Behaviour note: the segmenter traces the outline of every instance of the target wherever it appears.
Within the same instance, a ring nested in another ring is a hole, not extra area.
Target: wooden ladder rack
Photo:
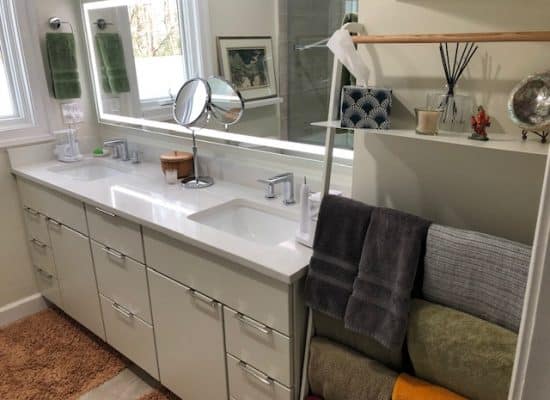
[[[405,44],[440,43],[455,43],[474,42],[478,43],[487,42],[550,42],[550,31],[534,31],[532,32],[498,32],[476,33],[462,33],[440,34],[414,34],[392,35],[360,35],[353,38],[354,43],[359,44]]]

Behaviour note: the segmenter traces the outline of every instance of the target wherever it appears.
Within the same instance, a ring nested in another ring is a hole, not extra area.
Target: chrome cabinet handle
[[[48,280],[52,280],[54,276],[46,271],[38,267],[36,267],[37,271]]]
[[[95,210],[103,214],[115,218],[113,217],[117,217],[117,214],[104,210],[100,208],[96,207]]]
[[[257,322],[251,319],[240,313],[239,312],[236,316],[240,323],[246,325],[259,331],[267,335],[272,333],[273,331],[272,329],[263,324]]]
[[[34,216],[39,216],[40,214],[39,212],[29,207],[24,207],[24,211],[25,211],[31,215]]]
[[[212,299],[209,297],[200,293],[193,289],[189,289],[191,296],[197,300],[198,300],[213,307],[217,306],[218,302],[216,300]]]
[[[250,368],[248,364],[242,361],[239,361],[239,367],[245,372],[259,381],[265,384],[266,385],[272,385],[274,380],[267,375],[255,370],[255,369]]]
[[[134,318],[135,314],[131,312],[124,307],[117,303],[113,303],[112,306],[113,309],[127,318],[130,319]]]
[[[125,260],[126,256],[123,254],[115,250],[108,247],[103,247],[103,251],[109,255],[121,260]]]
[[[42,248],[46,248],[47,246],[48,245],[44,243],[37,239],[34,238],[30,240],[31,243],[38,247]]]

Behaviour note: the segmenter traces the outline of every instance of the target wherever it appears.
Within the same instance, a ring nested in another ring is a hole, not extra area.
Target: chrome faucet
[[[275,186],[280,183],[283,185],[283,203],[286,205],[291,205],[296,203],[295,199],[294,190],[294,173],[284,173],[265,180],[263,179],[258,180],[258,182],[266,184],[265,193],[265,197],[269,199],[273,199],[276,197],[275,192]]]
[[[103,147],[107,147],[112,149],[113,153],[111,158],[120,159],[123,161],[129,161],[130,157],[128,149],[128,144],[126,139],[113,139],[111,140],[107,140],[103,142]]]

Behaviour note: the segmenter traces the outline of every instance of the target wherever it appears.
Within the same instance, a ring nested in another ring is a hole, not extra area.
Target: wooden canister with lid
[[[178,170],[178,179],[186,178],[192,175],[193,171],[193,154],[186,152],[175,151],[171,151],[160,156],[162,170],[165,175],[167,170]]]

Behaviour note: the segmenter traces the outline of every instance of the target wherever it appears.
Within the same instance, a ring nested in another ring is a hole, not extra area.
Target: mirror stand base
[[[193,177],[187,179],[182,182],[185,188],[190,189],[201,189],[205,188],[210,187],[214,184],[214,182],[213,178],[209,177]]]

